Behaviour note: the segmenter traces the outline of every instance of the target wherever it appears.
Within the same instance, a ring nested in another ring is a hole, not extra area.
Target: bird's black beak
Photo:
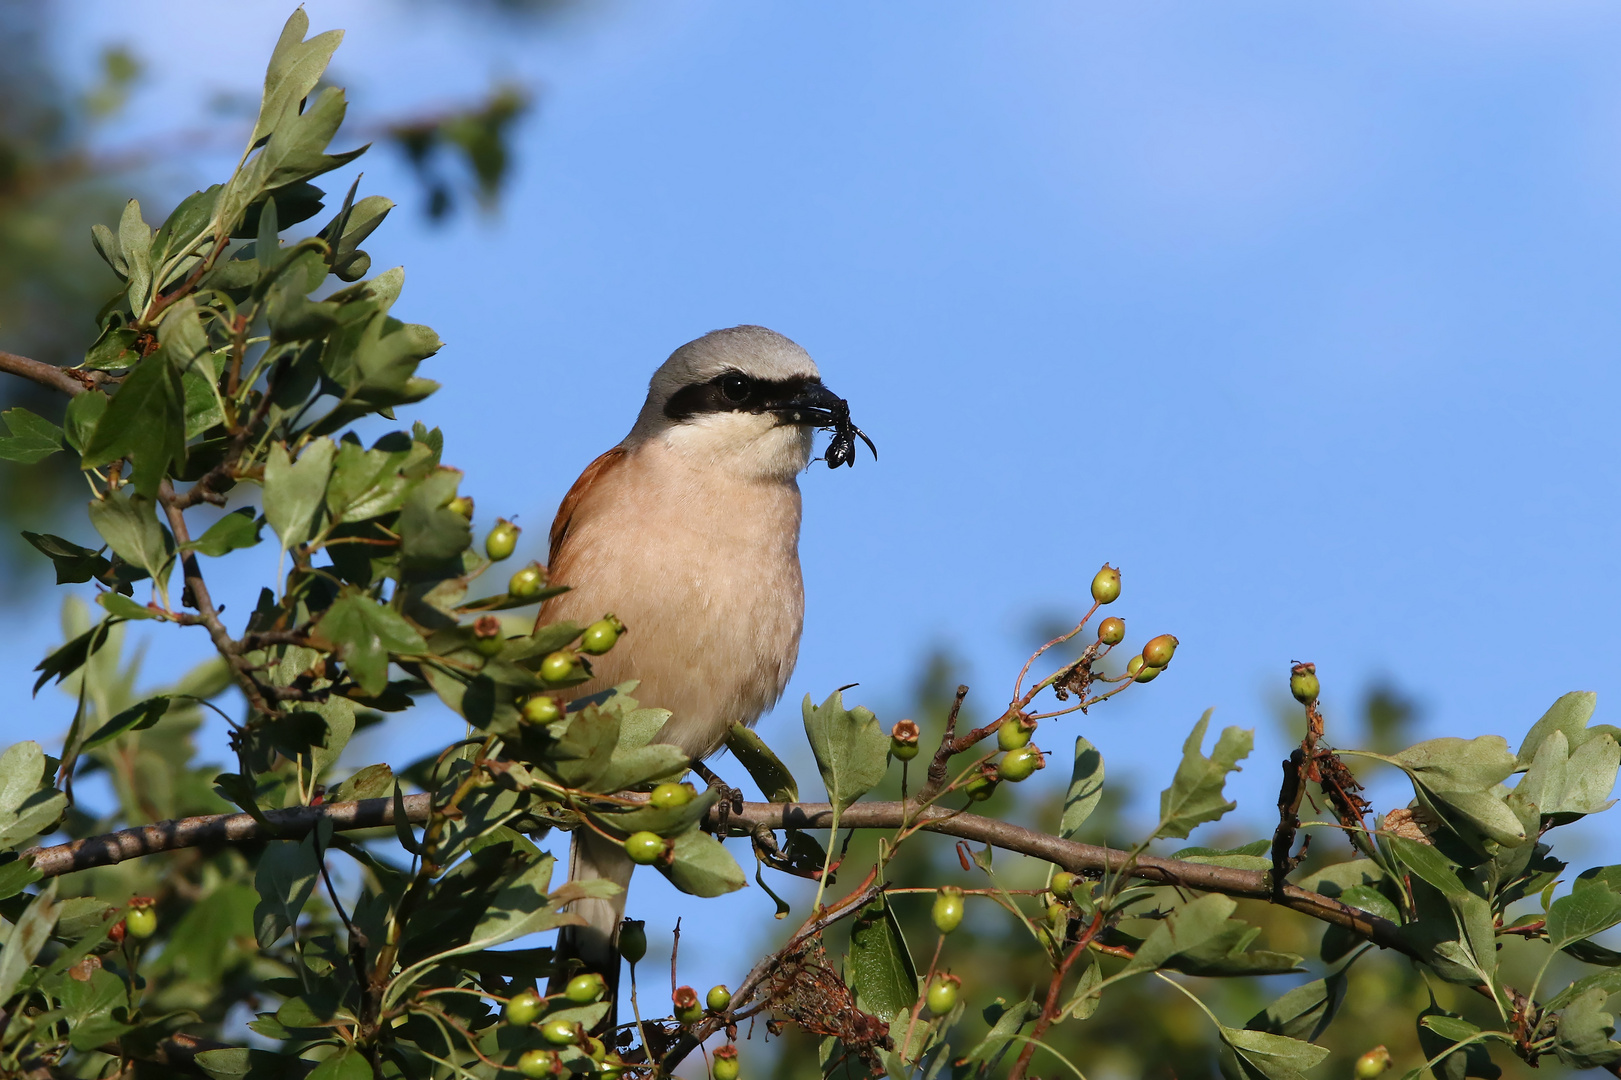
[[[824,428],[835,427],[841,416],[848,417],[848,404],[815,379],[804,384],[785,400],[771,405],[771,410],[786,422]]]
[[[831,469],[847,464],[853,467],[855,456],[855,438],[859,437],[868,447],[876,460],[876,449],[871,439],[851,422],[848,404],[817,380],[804,384],[787,401],[772,407],[773,411],[786,422],[833,430],[833,436],[824,458]]]

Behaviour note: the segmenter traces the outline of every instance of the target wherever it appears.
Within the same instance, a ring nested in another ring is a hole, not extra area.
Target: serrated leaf
[[[740,723],[733,723],[727,738],[726,746],[749,773],[768,802],[794,803],[799,799],[798,784],[791,772],[753,729]]]
[[[1161,820],[1153,835],[1186,838],[1196,825],[1219,819],[1237,805],[1222,798],[1226,774],[1240,769],[1238,762],[1248,755],[1253,746],[1253,732],[1230,726],[1221,733],[1209,759],[1202,754],[1202,742],[1213,710],[1206,710],[1183,745],[1183,757],[1170,786],[1162,792],[1160,802]]]
[[[296,461],[291,460],[284,444],[272,443],[265,465],[264,510],[266,519],[276,533],[284,550],[310,540],[316,528],[336,450],[335,443],[322,437],[307,444]]]
[[[0,458],[26,464],[34,464],[63,448],[63,433],[61,428],[24,408],[14,407],[0,414],[11,434],[0,438]]]
[[[399,614],[358,591],[348,591],[331,605],[312,630],[312,636],[333,648],[347,664],[351,674],[364,691],[373,695],[380,694],[387,685],[387,670],[390,654],[418,655],[427,652],[427,645],[419,632]]]
[[[1223,1041],[1230,1047],[1244,1067],[1245,1075],[1273,1080],[1299,1080],[1307,1070],[1321,1063],[1329,1054],[1328,1048],[1264,1031],[1218,1026]]]
[[[33,547],[51,559],[55,569],[57,584],[82,583],[98,577],[112,567],[110,561],[98,552],[81,546],[54,535],[24,531],[22,535]]]
[[[1236,901],[1219,894],[1207,894],[1177,908],[1159,922],[1136,950],[1134,955],[1120,974],[1154,970],[1163,966],[1167,961],[1212,939],[1225,930],[1230,917],[1236,909]]]
[[[152,578],[160,593],[166,595],[168,578],[174,564],[175,551],[172,536],[157,520],[155,504],[147,496],[135,494],[125,498],[115,493],[90,502],[88,512],[91,523],[116,554],[125,561],[146,571]]]
[[[227,514],[214,523],[199,537],[181,548],[212,557],[220,557],[234,550],[252,547],[259,542],[260,523],[251,507],[244,507]]]
[[[882,780],[887,770],[889,739],[882,730],[874,714],[862,707],[846,710],[842,701],[842,692],[836,691],[820,706],[814,706],[807,693],[802,706],[805,729],[831,803],[841,810],[853,803]]]
[[[1596,985],[1577,995],[1558,1017],[1555,1051],[1560,1060],[1577,1068],[1607,1068],[1621,1061],[1621,1044],[1613,1040],[1616,1028],[1614,1015],[1606,1010],[1609,991]]]
[[[1104,763],[1100,751],[1085,737],[1076,737],[1071,780],[1065,798],[1060,825],[1059,835],[1065,839],[1074,839],[1102,798],[1105,773]]]
[[[278,840],[267,845],[255,873],[255,886],[260,898],[254,912],[255,935],[261,949],[270,949],[295,924],[312,891],[320,869],[315,846],[314,831],[300,841]]]
[[[859,1008],[888,1022],[908,1013],[917,1000],[919,992],[918,975],[899,924],[887,902],[881,897],[863,908],[852,925],[848,957],[849,978]]]
[[[1589,869],[1577,877],[1570,893],[1553,901],[1548,910],[1546,929],[1550,943],[1556,948],[1564,948],[1572,943],[1586,939],[1621,923],[1621,865]]]
[[[101,467],[121,458],[130,458],[135,465],[131,478],[138,493],[149,498],[154,496],[171,463],[185,457],[185,430],[184,397],[179,370],[165,347],[140,362],[120,386],[97,420],[82,454],[85,468]]]
[[[93,390],[76,395],[68,402],[64,417],[64,436],[69,446],[83,454],[95,432],[96,427],[110,403],[110,397],[102,391]]]
[[[123,620],[110,616],[105,620],[67,642],[46,656],[34,669],[41,673],[34,685],[32,692],[37,695],[39,689],[54,677],[59,683],[83,666],[94,653],[100,650],[109,641],[109,631]]]
[[[386,762],[363,767],[328,792],[328,802],[337,802],[385,797],[391,794],[395,785],[394,774]]]
[[[1590,738],[1607,733],[1613,738],[1621,739],[1621,729],[1605,724],[1587,726],[1596,708],[1596,695],[1590,692],[1573,692],[1562,695],[1532,727],[1519,748],[1515,763],[1516,770],[1524,770],[1531,765],[1543,740],[1555,730],[1563,733],[1572,752],[1582,748]]]

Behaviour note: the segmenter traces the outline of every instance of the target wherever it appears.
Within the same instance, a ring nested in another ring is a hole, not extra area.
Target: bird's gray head
[[[805,350],[785,336],[760,326],[740,326],[711,332],[677,349],[653,375],[646,401],[624,445],[628,450],[655,441],[711,467],[723,468],[751,478],[791,479],[809,464],[814,429],[833,427],[837,446],[842,432],[847,451],[851,427],[846,403],[821,384],[817,366]]]

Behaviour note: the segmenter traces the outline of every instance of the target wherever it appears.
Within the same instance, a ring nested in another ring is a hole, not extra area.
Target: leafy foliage
[[[1152,827],[1134,843],[1101,847],[1121,831],[1098,748],[1077,736],[1067,792],[1029,828],[983,812],[1046,760],[1021,739],[1162,674],[1177,643],[1167,635],[1120,673],[1101,638],[1026,690],[1021,671],[1006,709],[971,729],[959,693],[919,774],[892,767],[918,747],[836,692],[801,712],[828,806],[797,806],[799,782],[760,736],[739,726],[729,744],[771,802],[743,810],[678,785],[693,763],[655,737],[670,713],[635,698],[635,683],[578,698],[591,673],[578,626],[512,612],[545,598],[479,589],[486,570],[440,432],[417,422],[363,442],[354,426],[430,398],[437,334],[400,318],[404,271],[372,271],[362,246],[393,205],[352,185],[328,219],[318,180],[364,151],[333,148],[346,111],[343,90],[322,83],[340,34],[311,35],[299,10],[274,46],[250,140],[230,177],[187,198],[155,228],[134,199],[92,241],[117,280],[60,425],[21,408],[6,412],[0,456],[23,463],[73,458],[94,496],[74,535],[26,534],[62,584],[91,586],[97,604],[65,604],[63,643],[41,660],[36,692],[54,679],[74,705],[60,760],[28,741],[0,753],[1,1072],[22,1075],[200,1074],[216,1077],[497,1077],[521,1068],[556,1074],[667,1073],[699,1044],[761,1014],[816,1037],[818,1070],[962,1078],[1069,1066],[1064,1039],[1108,1041],[1112,1018],[1169,981],[1208,1018],[1222,1075],[1291,1080],[1322,1064],[1370,943],[1407,957],[1441,995],[1474,994],[1471,1014],[1412,1000],[1411,1075],[1496,1076],[1492,1050],[1588,1068],[1621,1066],[1610,1005],[1621,957],[1594,938],[1621,924],[1621,867],[1595,867],[1566,880],[1548,831],[1607,809],[1621,755],[1617,728],[1591,724],[1591,695],[1566,695],[1513,748],[1496,735],[1360,753],[1403,770],[1414,800],[1372,825],[1311,696],[1293,777],[1314,785],[1352,845],[1348,860],[1290,855],[1292,804],[1280,797],[1280,844],[1253,838],[1153,855],[1152,846],[1228,816],[1227,778],[1252,751],[1252,732],[1227,727],[1205,754],[1210,712],[1189,733]],[[682,892],[709,898],[743,888],[746,874],[721,837],[749,836],[763,892],[766,869],[818,882],[809,918],[710,1009],[624,1022],[614,1003],[572,991],[570,972],[538,937],[578,921],[567,906],[618,886],[560,880],[557,856],[538,845],[580,829],[613,842],[650,837],[656,868]],[[937,920],[932,952],[912,951],[923,925],[910,904],[944,885],[927,833],[962,837],[954,853],[977,915],[1006,915],[997,961],[1017,974],[1009,993],[971,1012],[949,970],[958,918]],[[464,718],[467,734],[427,761],[344,766],[353,735],[432,698]],[[218,656],[174,684],[144,691],[122,641],[129,622],[204,627]],[[1209,990],[1233,1026],[1176,975],[1234,984],[1307,970],[1302,941],[1280,941],[1279,912],[1323,922],[1320,977],[1237,1009],[1230,990]],[[227,625],[207,589],[224,556],[264,544],[278,571],[239,630]],[[220,719],[229,726],[233,772],[195,761],[192,733]],[[455,135],[492,177],[504,112]],[[98,819],[72,793],[87,777],[106,782],[118,809]],[[222,1043],[240,1014],[267,1049]],[[536,1020],[503,1017],[502,1007],[536,990]],[[835,870],[871,865],[858,885],[834,897]],[[838,832],[852,821],[883,836],[854,848]],[[1555,989],[1551,979],[1580,964],[1598,968]],[[229,510],[194,536],[202,506]],[[1031,657],[1077,637],[1091,616]],[[29,846],[58,832],[77,844]]]

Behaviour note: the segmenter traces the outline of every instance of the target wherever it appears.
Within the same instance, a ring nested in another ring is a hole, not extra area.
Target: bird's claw
[[[743,794],[740,790],[727,784],[717,775],[701,763],[694,763],[693,770],[705,781],[709,788],[720,792],[721,798],[716,807],[716,821],[714,832],[717,837],[724,839],[729,835],[730,818],[733,813],[741,814],[744,806]]]

